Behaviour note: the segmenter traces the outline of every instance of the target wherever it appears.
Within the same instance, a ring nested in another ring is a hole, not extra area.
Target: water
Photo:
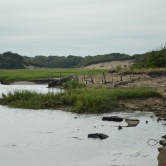
[[[151,146],[146,143],[150,139],[155,139],[159,141],[161,136],[166,134],[166,129],[164,125],[161,124],[165,122],[157,123],[157,117],[150,118],[154,113],[146,112],[119,112],[97,115],[79,115],[59,110],[38,110],[16,109],[0,106],[0,165],[7,166],[94,166],[141,166],[139,165],[153,166],[157,166],[157,158],[158,152],[157,148],[160,145]],[[121,117],[136,118],[140,120],[140,122],[137,127],[124,128],[121,130],[111,126],[128,125],[124,122],[119,123],[104,121],[101,120],[103,116],[111,116],[113,115],[117,115]],[[29,89],[44,93],[49,92],[45,85],[25,85],[21,88]],[[102,140],[86,138],[89,133],[102,133],[107,134],[109,138]],[[21,87],[14,85],[0,85],[0,92],[6,93],[8,91],[15,90]],[[148,124],[144,123],[148,119]],[[154,144],[153,140],[150,144]]]

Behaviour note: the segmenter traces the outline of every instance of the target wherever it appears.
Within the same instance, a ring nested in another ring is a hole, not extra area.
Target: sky
[[[166,43],[166,0],[0,0],[0,53],[8,51],[22,55],[29,56],[43,55],[47,56],[52,55],[66,56],[70,55],[81,56],[95,55],[113,53],[123,53],[131,55],[144,53],[155,49],[161,45]]]

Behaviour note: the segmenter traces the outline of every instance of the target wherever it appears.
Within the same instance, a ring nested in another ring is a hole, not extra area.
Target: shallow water
[[[157,118],[149,118],[154,113],[146,112],[117,112],[108,114],[94,115],[79,115],[58,110],[30,110],[16,109],[0,106],[0,165],[7,166],[83,166],[102,166],[141,166],[139,165],[153,166],[157,166],[157,157],[158,153],[157,148],[160,145],[151,146],[146,143],[150,139],[160,140],[160,137],[166,133],[166,127],[162,123],[164,122],[157,123]],[[104,121],[101,120],[103,116],[111,116],[116,115],[126,118],[136,118],[140,120],[140,122],[137,127],[130,127],[119,130],[115,127],[111,126],[128,125],[124,122],[119,123]],[[102,133],[107,134],[109,138],[102,140],[86,138],[89,133]],[[0,93],[17,88],[14,86],[8,86],[2,89],[3,85],[0,85]],[[37,85],[35,89],[37,91],[47,92],[45,85]],[[29,88],[33,90],[34,89],[34,85],[30,87],[24,85],[25,89]],[[144,123],[148,119],[148,124]],[[154,144],[153,140],[150,144]]]

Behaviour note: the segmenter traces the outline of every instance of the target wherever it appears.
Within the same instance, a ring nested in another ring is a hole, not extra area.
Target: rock
[[[118,130],[121,130],[122,128],[123,127],[119,125],[118,128]]]
[[[134,127],[138,125],[140,121],[137,119],[125,119],[125,122],[128,123],[127,127]]]
[[[94,133],[92,134],[88,134],[88,138],[96,138],[105,139],[109,137],[109,136],[106,135],[101,133],[100,134],[98,133]]]
[[[159,147],[158,149],[159,153],[161,150],[166,150],[166,146],[162,146],[164,147]]]
[[[158,117],[161,115],[158,113],[156,113],[155,116]]]
[[[166,121],[166,118],[159,118],[163,121]]]
[[[166,166],[166,149],[162,150],[161,150],[159,154],[157,160],[158,158],[158,166]]]
[[[100,139],[105,139],[109,137],[110,136],[100,133],[99,135]]]
[[[160,138],[162,138],[166,139],[166,135],[165,135]]]
[[[166,146],[166,139],[162,140],[159,141],[160,145]]]
[[[117,116],[112,116],[108,117],[103,117],[102,120],[105,121],[109,121],[120,122],[124,121],[122,120],[124,119]]]
[[[88,138],[99,138],[99,134],[98,133],[94,133],[92,134],[88,134]]]
[[[157,118],[157,122],[161,121],[161,118]]]

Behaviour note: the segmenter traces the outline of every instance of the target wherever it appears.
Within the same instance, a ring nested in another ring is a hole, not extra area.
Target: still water
[[[150,118],[154,113],[137,111],[135,112],[118,112],[96,115],[79,115],[59,110],[38,110],[16,109],[0,106],[0,165],[5,166],[94,166],[141,166],[157,166],[157,157],[158,153],[157,148],[160,145],[151,146],[146,143],[150,139],[155,139],[159,141],[162,135],[166,135],[166,128],[163,124],[164,122],[157,123],[157,117]],[[124,122],[119,123],[103,121],[101,120],[103,116],[111,116],[116,115],[126,118],[136,118],[140,120],[140,122],[137,127],[124,127],[121,131],[116,128],[111,126],[128,125]],[[0,94],[19,89],[26,89],[44,93],[51,91],[46,88],[46,85],[0,85]],[[106,140],[102,140],[86,138],[89,133],[103,133],[109,136]],[[148,119],[148,124],[144,123]],[[153,140],[150,144],[154,144]],[[57,90],[51,90],[52,92]]]

